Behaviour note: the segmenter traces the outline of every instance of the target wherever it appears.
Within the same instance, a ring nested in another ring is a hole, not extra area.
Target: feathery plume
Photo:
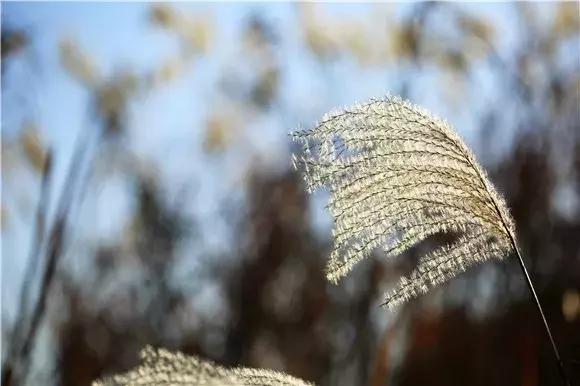
[[[417,267],[409,276],[401,278],[397,287],[386,296],[385,304],[391,307],[402,303],[455,276],[473,264],[493,258],[501,258],[515,249],[514,224],[504,201],[494,188],[468,148],[447,123],[422,109],[396,97],[388,97],[328,114],[313,128],[292,133],[293,138],[304,143],[304,153],[298,157],[294,156],[295,166],[303,171],[306,185],[309,191],[324,187],[330,188],[331,198],[328,206],[334,220],[334,245],[327,268],[327,278],[334,283],[349,273],[355,264],[369,255],[376,248],[382,248],[388,256],[398,255],[429,236],[441,232],[450,232],[460,235],[455,242],[437,249],[421,258]]]
[[[283,373],[269,370],[249,368],[240,368],[226,369],[210,361],[202,360],[194,356],[187,356],[179,352],[173,353],[163,349],[155,349],[148,346],[140,353],[143,363],[139,367],[126,373],[95,382],[92,386],[115,386],[176,385],[209,385],[220,386],[231,385],[242,386],[259,385],[268,386],[273,385],[300,386],[307,386],[311,384]]]

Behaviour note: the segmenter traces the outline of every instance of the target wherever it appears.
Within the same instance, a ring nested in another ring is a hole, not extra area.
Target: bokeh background
[[[400,258],[387,261],[379,251],[336,287],[325,281],[323,271],[331,245],[331,220],[325,209],[327,191],[307,197],[299,176],[291,169],[290,154],[297,150],[287,135],[292,128],[312,125],[325,111],[389,94],[401,95],[445,118],[460,132],[506,197],[517,223],[519,242],[571,378],[580,383],[580,3],[273,4],[34,3],[2,3],[2,187],[1,210],[2,254],[2,376],[6,385],[88,385],[95,378],[134,367],[139,349],[146,344],[180,350],[228,365],[241,365],[281,370],[321,385],[561,385],[551,350],[515,259],[489,262],[393,312],[379,307],[384,294],[431,242],[424,243]]]

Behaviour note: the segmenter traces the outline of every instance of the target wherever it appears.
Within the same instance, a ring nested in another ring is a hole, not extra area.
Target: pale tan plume
[[[234,368],[228,369],[209,361],[192,356],[188,356],[179,352],[174,353],[164,349],[156,349],[148,346],[141,352],[142,364],[138,367],[126,373],[110,377],[93,383],[94,386],[105,386],[186,385],[190,386],[199,385],[226,386],[230,385],[243,386],[257,385],[270,386],[278,385],[295,386],[307,386],[311,384],[283,373],[269,370],[249,368]]]
[[[294,139],[304,144],[303,152],[293,158],[296,167],[303,172],[307,189],[311,192],[319,188],[329,188],[331,196],[328,207],[334,220],[334,245],[327,268],[327,278],[335,283],[350,272],[355,264],[369,255],[376,247],[384,250],[388,256],[398,255],[435,233],[450,232],[460,235],[455,242],[437,249],[421,258],[418,265],[410,275],[401,278],[396,288],[386,296],[385,303],[389,306],[400,304],[455,276],[473,264],[493,258],[501,258],[513,251],[515,245],[514,224],[504,201],[494,188],[470,150],[447,123],[415,105],[396,97],[389,97],[328,114],[311,129],[301,130],[291,133]]]

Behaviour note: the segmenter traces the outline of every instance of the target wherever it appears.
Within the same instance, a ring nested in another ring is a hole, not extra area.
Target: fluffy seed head
[[[299,130],[292,133],[293,138],[304,144],[302,154],[293,157],[294,166],[303,172],[307,189],[311,192],[322,187],[329,188],[331,196],[328,206],[334,220],[334,245],[327,268],[327,278],[335,283],[350,272],[355,264],[369,255],[376,248],[381,248],[389,256],[396,256],[434,233],[451,232],[461,235],[454,243],[439,248],[421,258],[418,266],[409,276],[401,278],[397,287],[386,296],[386,305],[392,306],[402,303],[451,278],[474,264],[494,257],[501,258],[511,252],[514,247],[514,224],[504,201],[494,188],[466,145],[447,123],[422,109],[396,97],[388,97],[328,114],[311,129]]]
[[[142,364],[138,367],[124,374],[117,375],[95,382],[92,386],[132,386],[183,385],[226,386],[230,385],[249,386],[255,385],[270,386],[278,385],[293,386],[307,386],[311,384],[283,373],[269,370],[249,368],[239,368],[227,369],[209,361],[202,360],[196,357],[185,355],[179,352],[173,353],[163,349],[155,349],[148,346],[141,352]]]

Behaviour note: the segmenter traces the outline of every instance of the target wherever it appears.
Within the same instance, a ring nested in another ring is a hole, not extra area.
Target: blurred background
[[[180,350],[225,364],[277,369],[322,385],[561,385],[550,347],[515,258],[486,263],[393,312],[379,307],[385,293],[430,243],[391,261],[380,254],[359,264],[352,275],[335,286],[325,282],[324,269],[331,246],[331,220],[325,209],[327,191],[307,197],[299,176],[291,169],[290,154],[298,149],[287,137],[291,129],[311,125],[328,110],[388,94],[401,95],[447,119],[470,145],[508,202],[517,223],[519,242],[571,378],[580,383],[580,11],[578,2],[550,3],[271,4],[3,3],[1,44],[2,110],[2,378],[5,385],[89,385],[95,378],[137,365],[139,349],[146,344]]]

